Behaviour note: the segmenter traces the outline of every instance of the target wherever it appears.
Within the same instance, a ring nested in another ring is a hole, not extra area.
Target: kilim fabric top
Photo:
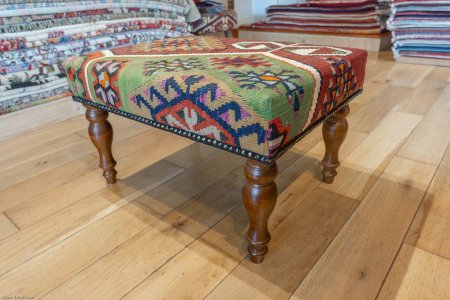
[[[74,100],[98,107],[180,135],[267,163],[277,158],[312,129],[362,90],[365,74],[367,52],[363,50],[287,43],[247,41],[198,36],[176,38],[97,52],[68,59],[65,64],[70,89],[74,96]]]

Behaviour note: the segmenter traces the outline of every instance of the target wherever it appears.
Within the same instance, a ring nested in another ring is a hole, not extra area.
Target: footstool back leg
[[[117,173],[115,169],[116,162],[113,157],[111,149],[113,138],[113,130],[111,125],[108,120],[108,112],[98,109],[88,105],[85,105],[86,109],[86,118],[90,123],[88,131],[92,142],[98,150],[100,161],[99,167],[103,170],[103,174],[108,184],[114,184],[116,181],[116,175]]]
[[[339,156],[339,151],[346,137],[348,130],[348,124],[346,118],[350,111],[349,105],[345,105],[344,107],[339,110],[333,115],[324,122],[322,131],[326,149],[325,155],[322,161],[323,169],[323,181],[329,184],[333,183],[334,179],[337,174],[336,168],[340,165]]]
[[[245,167],[244,173],[247,181],[243,189],[243,201],[249,217],[249,227],[247,235],[248,245],[248,249],[252,262],[257,263],[262,263],[268,250],[268,244],[271,238],[268,229],[268,220],[274,209],[278,194],[276,185],[274,181],[277,174],[277,167],[275,163],[268,165],[249,159]]]

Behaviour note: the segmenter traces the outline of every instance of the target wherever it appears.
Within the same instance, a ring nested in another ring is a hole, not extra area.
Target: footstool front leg
[[[278,194],[276,185],[274,181],[277,174],[277,167],[275,163],[268,165],[249,159],[248,159],[244,171],[247,181],[243,189],[243,201],[249,217],[249,227],[247,235],[248,245],[248,249],[252,262],[258,264],[263,262],[265,254],[268,252],[268,244],[271,238],[268,229],[268,220],[274,209]]]
[[[99,154],[100,160],[99,168],[103,169],[103,174],[108,184],[114,184],[116,181],[116,176],[117,172],[115,169],[116,162],[113,157],[111,149],[113,137],[113,130],[111,125],[108,120],[108,112],[96,108],[88,105],[84,105],[86,108],[86,118],[90,123],[88,131],[91,140],[97,149]]]
[[[326,149],[325,155],[322,161],[323,169],[323,182],[329,184],[333,183],[334,179],[337,174],[336,168],[340,166],[339,155],[339,151],[346,137],[348,130],[348,124],[346,118],[350,111],[349,105],[345,105],[344,107],[339,110],[333,115],[326,120],[323,125],[323,138],[325,143]]]

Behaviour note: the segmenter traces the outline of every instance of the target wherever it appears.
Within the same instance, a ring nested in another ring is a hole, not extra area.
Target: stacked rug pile
[[[279,29],[292,31],[307,32],[344,33],[357,34],[378,34],[386,30],[386,22],[389,15],[389,2],[386,0],[381,1],[377,0],[306,0],[305,3],[290,5],[275,5],[267,8],[267,19],[253,24],[252,27],[256,29],[267,30]]]
[[[175,37],[189,34],[188,22],[197,20],[200,16],[192,0],[101,0],[97,1],[83,0],[55,0],[51,1],[41,0],[26,1],[22,0],[5,0],[0,2],[0,114],[12,111],[35,104],[45,102],[66,95],[67,83],[63,74],[62,63],[64,59],[72,55],[94,51],[170,37]]]
[[[393,33],[393,50],[395,58],[408,57],[444,60],[450,60],[450,0],[394,0],[392,4],[392,14],[388,24]]]
[[[193,23],[192,30],[193,33],[199,35],[203,35],[211,33],[227,32],[237,27],[237,15],[235,11],[231,9],[226,9],[222,3],[216,1],[208,0],[196,0],[197,7],[201,14],[201,19]]]

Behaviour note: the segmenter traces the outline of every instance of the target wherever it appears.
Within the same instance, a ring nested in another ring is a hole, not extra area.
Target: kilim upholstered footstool
[[[183,37],[98,52],[72,58],[66,61],[65,66],[73,99],[84,104],[87,108],[86,116],[90,123],[89,134],[100,155],[100,166],[108,183],[113,184],[116,180],[115,162],[111,150],[113,134],[111,125],[107,120],[109,112],[203,143],[243,156],[248,159],[244,171],[247,182],[243,189],[243,200],[249,216],[248,245],[251,260],[256,263],[262,262],[267,251],[270,238],[267,224],[277,199],[277,190],[274,180],[277,174],[276,159],[324,121],[323,132],[326,150],[323,162],[323,180],[327,183],[332,183],[339,165],[338,152],[348,130],[346,118],[349,113],[348,103],[362,91],[367,54],[364,50],[285,43],[248,41],[210,37]]]

